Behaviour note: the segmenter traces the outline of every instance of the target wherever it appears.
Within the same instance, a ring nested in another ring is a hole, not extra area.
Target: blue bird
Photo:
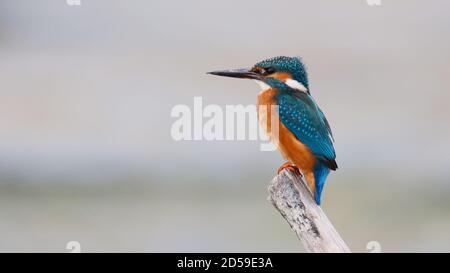
[[[338,168],[336,161],[336,154],[333,145],[334,140],[330,126],[324,114],[310,94],[308,78],[306,69],[300,58],[280,56],[259,62],[250,69],[240,69],[209,72],[214,75],[255,80],[260,86],[262,90],[258,95],[257,101],[259,122],[265,129],[270,138],[277,146],[284,158],[288,161],[279,168],[278,172],[284,169],[288,169],[298,174],[302,173],[317,204],[321,204],[321,194],[327,177],[330,171]],[[272,120],[279,121],[278,129],[272,124]],[[266,109],[266,115],[261,114],[260,108]],[[272,106],[277,105],[277,109]]]

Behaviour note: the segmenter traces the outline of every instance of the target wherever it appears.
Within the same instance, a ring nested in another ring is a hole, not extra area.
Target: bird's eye
[[[275,73],[275,69],[272,67],[267,67],[263,69],[263,74],[265,75],[269,75]]]
[[[275,68],[271,67],[253,67],[251,71],[263,76],[267,76],[276,72]]]

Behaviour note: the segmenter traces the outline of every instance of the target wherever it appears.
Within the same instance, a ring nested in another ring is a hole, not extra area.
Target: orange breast
[[[257,100],[258,117],[260,125],[264,128],[271,140],[278,148],[285,159],[299,167],[300,169],[306,177],[307,182],[312,192],[315,190],[315,183],[313,174],[313,170],[316,160],[310,149],[298,140],[293,133],[286,128],[279,120],[278,112],[271,106],[276,105],[274,98],[277,91],[272,89],[269,89],[260,93]],[[278,126],[272,123],[277,122]],[[274,116],[272,118],[272,111]]]

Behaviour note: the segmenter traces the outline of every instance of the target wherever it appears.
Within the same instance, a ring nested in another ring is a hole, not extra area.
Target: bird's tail
[[[320,205],[321,201],[321,194],[327,177],[330,171],[330,169],[326,166],[319,160],[318,160],[315,165],[313,175],[314,173],[315,185],[315,192],[314,197],[317,204]]]

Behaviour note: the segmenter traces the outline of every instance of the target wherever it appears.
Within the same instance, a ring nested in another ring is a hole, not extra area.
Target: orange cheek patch
[[[269,76],[274,78],[276,79],[284,82],[285,81],[288,79],[292,79],[292,75],[290,73],[284,72],[277,72]]]

